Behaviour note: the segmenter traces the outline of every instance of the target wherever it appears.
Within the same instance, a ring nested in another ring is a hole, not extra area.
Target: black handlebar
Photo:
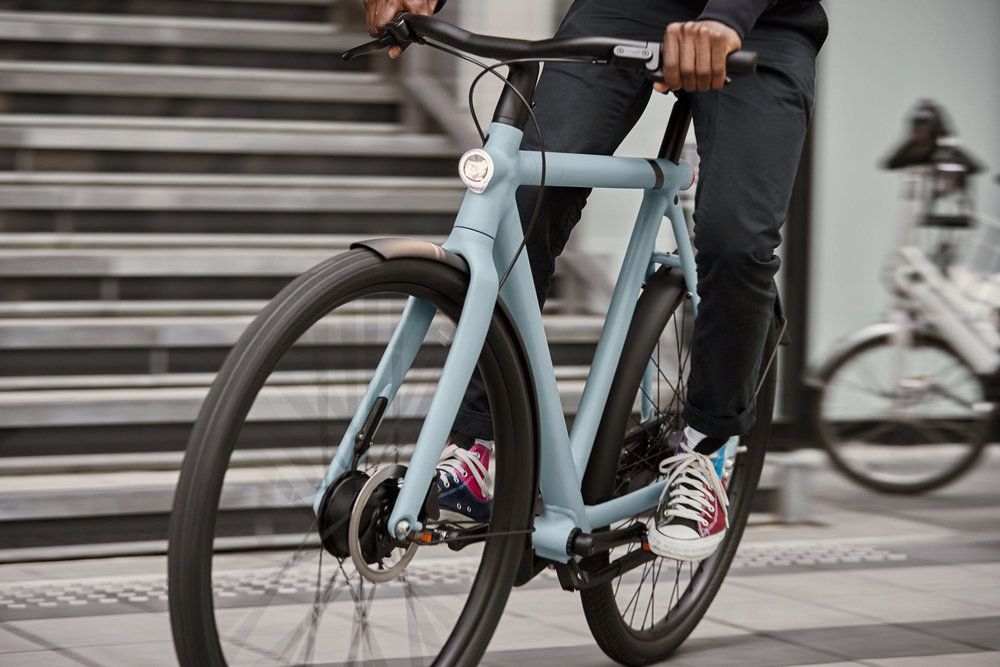
[[[661,43],[599,37],[559,38],[540,40],[520,40],[473,33],[435,17],[401,13],[388,23],[378,39],[344,52],[341,57],[347,61],[374,51],[393,46],[404,47],[412,43],[423,43],[425,39],[430,39],[470,54],[500,60],[543,58],[579,58],[623,68],[644,70],[650,78],[661,80]],[[739,50],[727,56],[727,73],[753,73],[757,64],[757,53]]]
[[[756,72],[758,61],[758,54],[754,51],[739,50],[729,54],[726,61],[727,71],[734,73],[744,73],[748,74]]]

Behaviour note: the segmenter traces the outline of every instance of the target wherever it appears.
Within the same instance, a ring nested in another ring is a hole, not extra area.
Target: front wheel
[[[872,490],[886,493],[913,494],[934,490],[958,478],[975,464],[989,438],[993,409],[983,381],[946,341],[928,331],[914,331],[908,345],[898,343],[894,331],[883,326],[883,330],[859,341],[825,363],[814,379],[810,415],[813,431],[837,468],[851,479]]]
[[[474,526],[451,526],[481,539],[424,546],[391,541],[386,524],[408,457],[432,399],[467,291],[468,276],[454,268],[426,259],[385,259],[361,248],[324,262],[285,288],[254,321],[229,355],[203,404],[188,445],[171,518],[168,559],[170,615],[176,651],[181,665],[410,663],[471,666],[481,659],[509,596],[530,524],[535,478],[524,462],[535,461],[531,390],[516,336],[498,310],[494,316],[478,366],[492,410],[495,466],[494,499],[489,519]],[[410,298],[433,304],[436,314],[401,388],[385,409],[366,457],[330,487],[317,518],[312,506],[315,493]],[[424,525],[437,525],[431,508]]]
[[[649,484],[657,479],[659,462],[670,454],[685,424],[681,414],[686,392],[693,319],[679,272],[660,269],[647,283],[636,309],[602,421],[584,485],[587,504],[602,502]],[[703,617],[723,582],[740,541],[763,464],[771,426],[776,380],[776,360],[763,377],[756,403],[756,420],[749,433],[740,438],[738,454],[724,477],[730,502],[729,515],[730,527],[716,553],[696,564],[657,557],[603,585],[581,591],[583,606],[591,632],[602,649],[611,658],[625,665],[644,665],[664,659],[679,647]],[[595,571],[639,547],[633,544],[590,559],[584,564]],[[778,331],[775,324],[769,333],[764,361],[777,343]],[[648,520],[649,511],[612,526],[618,528]],[[600,447],[609,442],[616,446]]]

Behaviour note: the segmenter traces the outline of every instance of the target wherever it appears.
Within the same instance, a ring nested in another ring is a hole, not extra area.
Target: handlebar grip
[[[756,72],[758,61],[758,54],[753,51],[748,51],[741,50],[730,53],[727,57],[726,66],[727,76],[726,83],[729,84],[729,75],[734,74],[750,74]],[[646,70],[646,76],[653,81],[664,81],[662,66],[654,70]]]
[[[726,61],[727,73],[755,73],[758,62],[758,56],[756,52],[740,50],[729,54]]]

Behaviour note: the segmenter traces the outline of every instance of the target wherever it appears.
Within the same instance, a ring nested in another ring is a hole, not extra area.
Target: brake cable
[[[484,145],[488,139],[477,116],[473,99],[475,89],[480,80],[488,73],[496,77],[516,95],[526,110],[537,133],[541,165],[538,192],[528,225],[522,224],[523,238],[518,248],[499,280],[498,288],[502,288],[521,255],[540,215],[544,197],[547,171],[546,154],[542,130],[531,104],[510,80],[496,71],[497,68],[522,63],[562,62],[600,64],[602,60],[591,58],[520,58],[503,60],[492,65],[488,65],[456,49],[425,38],[411,39],[407,36],[396,34],[395,27],[391,21],[386,27],[386,33],[375,40],[349,50],[342,55],[342,59],[349,60],[393,45],[404,46],[414,42],[425,45],[474,64],[482,70],[473,80],[469,88],[469,109],[478,134]]]
[[[523,251],[539,217],[545,194],[546,168],[546,153],[542,130],[531,104],[510,80],[495,70],[501,67],[522,63],[562,62],[583,63],[596,62],[590,59],[558,58],[522,58],[505,60],[489,65],[455,49],[424,38],[423,44],[467,61],[482,69],[469,86],[468,103],[473,122],[484,146],[488,138],[477,116],[474,104],[474,91],[479,82],[488,74],[492,74],[514,93],[524,106],[537,133],[541,165],[539,184],[534,206],[528,224],[523,226],[523,238],[516,252],[499,280],[499,288],[502,288]]]

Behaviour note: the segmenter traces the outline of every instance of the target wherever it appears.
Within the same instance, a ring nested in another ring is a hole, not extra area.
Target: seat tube
[[[692,310],[696,317],[700,300],[697,290],[697,274],[694,251],[683,210],[676,197],[667,208],[667,215],[670,220],[677,247],[677,253],[680,258],[681,269],[692,305]]]
[[[666,205],[667,194],[661,190],[646,190],[613,294],[604,326],[570,436],[574,462],[578,477],[583,478],[599,424],[607,399],[649,264]]]

